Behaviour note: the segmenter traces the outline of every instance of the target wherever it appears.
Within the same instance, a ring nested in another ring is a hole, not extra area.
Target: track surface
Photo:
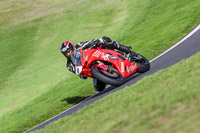
[[[176,63],[185,58],[187,58],[200,51],[200,23],[198,26],[185,37],[176,44],[171,48],[156,58],[152,61],[151,62],[151,69],[147,72],[143,74],[136,74],[128,79],[126,83],[121,86],[118,87],[112,86],[107,87],[105,90],[90,97],[84,100],[78,104],[63,112],[50,119],[39,125],[25,132],[26,133],[32,132],[32,131],[41,129],[43,128],[54,121],[59,119],[65,116],[71,115],[72,113],[76,112],[85,106],[87,106],[102,98],[107,95],[123,88],[127,86],[129,86],[135,83],[139,80],[143,78],[145,76],[150,75],[154,73],[159,70],[166,68]]]

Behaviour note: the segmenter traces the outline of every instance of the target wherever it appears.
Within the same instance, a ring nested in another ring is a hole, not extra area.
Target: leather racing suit
[[[130,53],[132,49],[131,47],[128,47],[121,44],[115,41],[111,40],[111,38],[105,36],[99,39],[94,39],[90,41],[81,42],[75,45],[75,49],[79,49],[82,48],[83,50],[89,48],[90,48],[95,45],[96,46],[100,46],[98,47],[102,48],[117,49],[122,51],[126,53]],[[75,66],[70,58],[69,60],[68,58],[66,66],[68,70],[74,73],[75,73]],[[85,79],[88,77],[82,76],[80,76],[80,78]]]

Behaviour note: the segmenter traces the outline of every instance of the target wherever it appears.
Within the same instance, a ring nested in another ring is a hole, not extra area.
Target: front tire
[[[116,71],[117,76],[115,77],[110,76],[105,73],[104,73],[102,69],[96,66],[92,68],[91,73],[94,77],[100,81],[106,84],[109,84],[114,86],[118,86],[122,85],[125,81],[125,79],[117,72]]]

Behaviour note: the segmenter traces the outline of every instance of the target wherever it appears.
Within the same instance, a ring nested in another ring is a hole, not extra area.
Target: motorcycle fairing
[[[80,53],[81,53],[80,55],[82,67],[82,72],[78,74],[80,75],[84,75],[89,77],[93,77],[90,72],[93,66],[92,66],[95,61],[105,61],[110,63],[114,65],[114,66],[123,77],[126,78],[130,76],[135,73],[138,67],[138,65],[133,62],[132,64],[127,58],[126,58],[121,54],[115,51],[107,49],[103,49],[97,48],[99,49],[90,49],[82,50],[81,48]],[[97,65],[97,67],[100,67],[105,69],[105,67],[101,65]]]

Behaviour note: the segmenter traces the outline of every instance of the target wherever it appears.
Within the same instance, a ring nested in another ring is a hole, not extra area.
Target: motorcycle
[[[112,85],[115,86],[119,86],[123,84],[127,78],[136,73],[143,73],[149,70],[150,68],[150,64],[148,60],[143,56],[137,53],[132,51],[130,54],[131,54],[131,56],[121,51],[116,51],[108,49],[102,49],[98,47],[95,47],[91,49],[84,49],[86,50],[80,49],[76,49],[76,50],[72,52],[71,59],[72,61],[75,65],[75,73],[79,76],[90,77],[94,79],[93,81],[98,82],[98,84],[94,85],[95,90],[98,91],[103,91],[105,88],[106,84]]]

